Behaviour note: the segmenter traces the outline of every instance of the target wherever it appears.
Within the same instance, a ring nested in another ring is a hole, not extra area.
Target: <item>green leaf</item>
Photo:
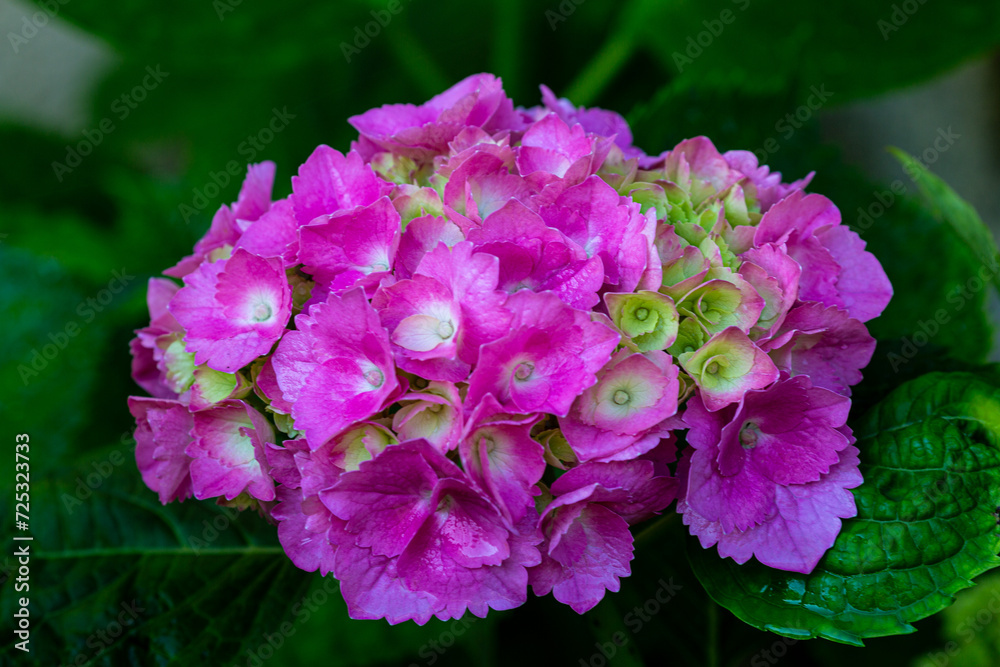
[[[11,648],[16,639],[7,634],[0,645],[0,664],[35,665],[77,664],[100,665],[182,665],[225,664],[249,649],[256,650],[267,633],[274,633],[285,619],[291,604],[302,597],[312,577],[295,567],[277,544],[274,527],[254,515],[195,501],[163,507],[143,485],[132,461],[130,446],[90,453],[90,459],[77,470],[64,471],[60,479],[31,479],[30,542],[17,543],[30,545],[30,585],[31,639],[29,655]],[[0,605],[4,618],[11,618],[18,596],[8,595]],[[45,442],[31,443],[30,458],[44,456]],[[13,515],[9,493],[0,502],[5,516]]]
[[[864,484],[854,491],[859,516],[844,521],[841,535],[810,575],[775,570],[752,561],[740,566],[690,541],[689,555],[694,571],[713,599],[750,625],[792,638],[820,637],[860,646],[863,639],[912,632],[912,623],[951,605],[955,593],[972,585],[971,578],[1000,565],[997,509],[1000,504],[1000,389],[975,375],[964,373],[931,373],[898,387],[869,413],[857,432]]]
[[[0,353],[0,373],[6,380],[0,387],[0,410],[12,429],[37,435],[44,428],[48,455],[36,465],[50,464],[68,449],[73,436],[89,417],[84,407],[86,399],[98,380],[97,369],[112,311],[126,301],[124,292],[103,303],[88,304],[87,299],[101,296],[97,289],[88,293],[77,288],[54,259],[41,257],[8,244],[10,237],[0,248]]]
[[[899,160],[905,170],[918,186],[932,213],[938,220],[949,224],[963,241],[971,248],[985,268],[990,271],[995,284],[1000,288],[1000,272],[998,272],[998,262],[1000,251],[990,230],[983,222],[973,206],[960,197],[949,185],[929,171],[918,159],[895,147],[890,147],[889,151]]]

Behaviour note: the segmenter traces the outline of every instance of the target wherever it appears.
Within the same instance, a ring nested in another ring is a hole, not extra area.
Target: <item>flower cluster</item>
[[[630,526],[661,513],[674,501],[693,535],[741,563],[753,557],[772,567],[809,573],[855,508],[850,489],[862,482],[847,420],[851,391],[875,346],[863,323],[881,313],[892,293],[884,271],[826,197],[803,192],[811,176],[788,185],[744,150],[721,154],[702,136],[653,157],[634,147],[626,121],[611,111],[577,108],[543,88],[543,105],[516,109],[494,76],[477,74],[420,106],[388,105],[349,119],[360,135],[347,154],[320,145],[291,179],[291,195],[273,201],[274,164],[251,165],[236,203],[221,208],[192,254],[167,271],[148,285],[151,321],[132,342],[134,378],[152,396],[128,401],[138,425],[136,457],[144,480],[164,503],[192,497],[256,509],[277,525],[279,541],[297,567],[336,576],[353,617],[422,622],[519,606],[530,588],[585,612],[629,574],[634,545]]]

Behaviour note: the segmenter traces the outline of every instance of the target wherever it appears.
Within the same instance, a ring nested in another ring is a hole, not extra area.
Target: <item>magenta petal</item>
[[[533,510],[534,485],[538,483],[545,469],[543,446],[529,436],[532,423],[525,424],[487,423],[479,424],[463,441],[460,450],[464,467],[472,479],[492,496],[511,523],[518,523],[528,510]]]
[[[437,508],[422,525],[401,555],[397,567],[405,582],[411,589],[424,590],[434,593],[437,583],[447,579],[451,571],[501,564],[511,554],[507,541],[508,531],[502,524],[502,519],[495,506],[466,484],[458,480],[444,479],[436,487],[434,502]]]
[[[342,544],[336,551],[335,575],[341,582],[340,589],[347,605],[350,617],[354,619],[386,619],[391,625],[413,619],[418,625],[423,625],[434,615],[443,609],[435,597],[425,592],[408,590],[403,584],[396,572],[396,560],[372,554],[371,550]]]
[[[568,605],[581,614],[593,608],[603,597],[606,590],[617,592],[620,587],[620,577],[629,575],[633,551],[632,536],[624,519],[605,507],[592,504],[579,504],[559,509],[550,522],[553,542],[544,558],[557,564],[562,571],[554,577],[533,577],[532,586],[536,595],[545,595],[551,589],[556,599]]]
[[[620,336],[604,323],[592,321],[589,316],[566,305],[553,294],[522,291],[514,294],[507,300],[507,308],[516,314],[509,335],[481,347],[479,364],[470,376],[467,405],[476,405],[486,393],[491,393],[504,405],[516,412],[547,412],[566,416],[575,397],[584,389],[596,382],[596,372],[608,359]]]
[[[275,376],[284,400],[291,403],[295,427],[304,431],[312,449],[318,448],[335,435],[355,422],[365,420],[383,408],[399,387],[386,332],[376,315],[359,287],[340,296],[331,294],[326,302],[312,306],[309,311],[296,317],[296,330],[285,333],[272,358]]]
[[[421,455],[402,446],[390,448],[374,459],[361,465],[358,471],[345,473],[334,487],[320,493],[321,500],[335,515],[347,522],[347,530],[354,535],[357,546],[371,548],[375,555],[398,556],[417,532],[426,519],[435,511],[436,502],[432,496],[438,477]]]
[[[329,542],[326,531],[318,533],[307,529],[307,515],[302,512],[302,497],[299,491],[282,486],[277,489],[277,498],[280,502],[274,507],[271,513],[272,518],[278,521],[278,537],[284,551],[296,566],[308,572],[318,571],[324,576],[334,569],[336,551],[337,547]]]
[[[466,127],[482,127],[488,129],[520,129],[510,100],[504,95],[501,80],[487,73],[470,76],[420,106],[406,104],[386,105],[347,119],[364,138],[382,149],[418,159],[426,159],[445,151],[449,143]]]
[[[184,500],[192,495],[191,479],[189,472],[191,458],[184,452],[192,440],[190,433],[193,424],[191,415],[186,406],[177,401],[138,397],[129,397],[128,402],[130,412],[136,420],[136,460],[143,480],[150,489],[157,493],[162,504],[177,500]]]
[[[186,331],[185,340],[187,351],[195,353],[195,364],[205,364],[216,370],[233,373],[269,351],[282,335],[291,313],[291,291],[280,259],[260,257],[238,248],[230,259],[203,264],[198,270],[185,277],[185,285],[170,301],[169,310]]]
[[[194,413],[191,433],[194,439],[185,452],[194,459],[191,464],[191,477],[194,495],[198,500],[220,496],[231,500],[245,491],[251,496],[260,500],[269,501],[275,498],[274,482],[269,473],[265,450],[266,444],[274,440],[273,430],[265,417],[242,400],[226,400],[212,408]]]
[[[389,186],[379,179],[357,153],[352,151],[346,156],[326,145],[320,145],[300,168],[298,176],[292,178],[294,212],[300,226],[311,223],[317,217],[372,204],[389,191]]]
[[[758,246],[768,243],[780,244],[786,242],[794,233],[803,238],[809,238],[820,228],[839,225],[841,221],[840,213],[836,206],[826,197],[816,194],[805,195],[800,191],[792,194],[774,205],[762,218],[756,229],[753,245]]]
[[[360,281],[366,285],[379,276],[388,273],[393,265],[400,238],[400,217],[388,197],[383,197],[368,205],[321,216],[299,230],[299,249],[298,260],[304,265],[303,270],[314,276],[316,280],[340,291],[344,291]]]
[[[601,463],[592,462],[579,465],[566,473],[553,483],[550,491],[558,497],[566,496],[585,488],[589,502],[598,502],[621,516],[631,525],[649,518],[665,509],[676,497],[677,480],[671,477],[657,474],[655,463],[647,460],[632,460]]]
[[[298,240],[297,231],[300,225],[295,217],[292,202],[287,198],[275,202],[271,209],[250,225],[235,244],[234,248],[242,248],[253,254],[265,257],[282,257],[286,266],[294,266]]]
[[[724,533],[718,524],[705,518],[682,502],[677,509],[684,514],[684,522],[699,539],[703,547],[707,548],[718,542],[720,557],[731,557],[738,563],[743,563],[753,556],[769,567],[808,574],[814,569],[824,554],[833,544],[841,528],[841,519],[855,516],[857,512],[854,496],[847,490],[859,486],[863,481],[858,468],[858,449],[848,446],[841,455],[839,463],[826,475],[818,481],[809,484],[778,487],[771,514],[766,522],[741,532]]]
[[[771,340],[761,342],[762,346],[780,369],[794,375],[808,375],[813,384],[849,396],[851,386],[861,381],[862,377],[860,370],[868,364],[876,347],[876,342],[861,322],[850,317],[846,311],[816,303],[806,303],[792,309]]]
[[[837,289],[846,309],[854,319],[865,322],[881,314],[891,299],[893,292],[892,286],[880,264],[874,255],[864,250],[866,244],[860,238],[857,233],[842,224],[821,231],[817,236],[827,248],[841,269],[837,282]]]

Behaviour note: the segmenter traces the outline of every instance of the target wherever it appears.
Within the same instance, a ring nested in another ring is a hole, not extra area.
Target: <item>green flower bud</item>
[[[662,350],[674,343],[678,328],[678,313],[670,296],[646,290],[635,293],[609,293],[605,295],[605,302],[612,320],[617,328],[628,337],[639,351]]]

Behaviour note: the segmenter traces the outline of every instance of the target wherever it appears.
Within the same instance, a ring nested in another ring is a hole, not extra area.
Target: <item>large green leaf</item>
[[[29,655],[15,649],[10,634],[2,639],[0,665],[36,665],[75,664],[84,655],[88,665],[222,664],[259,645],[285,621],[292,603],[303,596],[311,578],[293,566],[276,542],[274,529],[252,513],[238,513],[206,503],[191,502],[163,507],[142,484],[131,457],[128,445],[92,453],[89,462],[54,479],[32,478],[30,524],[30,589],[22,594],[29,598],[32,623]],[[11,618],[18,595],[5,595],[1,607],[4,618]],[[45,442],[32,443],[30,457],[44,457]],[[0,502],[5,515],[13,514],[8,493]]]
[[[972,250],[980,261],[986,277],[993,280],[1000,288],[1000,251],[990,230],[983,222],[974,207],[959,196],[949,185],[929,171],[919,160],[897,148],[890,148],[890,152],[897,158],[914,181],[919,187],[933,214],[937,219],[950,225],[958,235]]]
[[[997,509],[1000,504],[1000,389],[969,373],[931,373],[899,387],[869,413],[857,433],[864,484],[854,491],[859,516],[844,521],[842,532],[814,571],[808,575],[775,570],[752,561],[740,566],[692,543],[689,553],[694,571],[712,597],[750,625],[793,638],[821,637],[858,646],[866,638],[913,632],[911,624],[950,605],[957,592],[972,585],[972,578],[1000,564],[1000,535],[997,528]]]

